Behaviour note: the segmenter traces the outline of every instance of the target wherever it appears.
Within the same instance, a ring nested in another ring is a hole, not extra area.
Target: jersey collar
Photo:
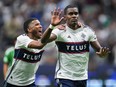
[[[83,29],[83,27],[78,28],[74,30],[70,28],[66,25],[66,30],[67,30],[72,33],[76,33],[82,31]]]

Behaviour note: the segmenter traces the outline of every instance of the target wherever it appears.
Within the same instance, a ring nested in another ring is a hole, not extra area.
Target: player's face
[[[66,16],[65,14],[66,21],[68,25],[73,25],[77,24],[79,15],[78,8],[74,7],[76,8],[68,8],[67,11]]]
[[[31,30],[31,35],[32,33],[33,38],[38,39],[40,39],[42,35],[42,27],[39,21],[40,20],[33,20],[29,26]]]

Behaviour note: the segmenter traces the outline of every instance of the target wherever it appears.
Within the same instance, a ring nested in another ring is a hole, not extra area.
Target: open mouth
[[[42,31],[40,30],[39,29],[38,33],[41,37],[42,35]]]
[[[42,31],[40,30],[37,32],[42,33]]]

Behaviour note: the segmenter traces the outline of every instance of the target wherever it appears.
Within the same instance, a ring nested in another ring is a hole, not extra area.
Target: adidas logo
[[[67,38],[71,38],[69,35]]]

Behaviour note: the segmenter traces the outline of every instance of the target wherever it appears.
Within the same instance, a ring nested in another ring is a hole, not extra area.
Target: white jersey
[[[55,29],[51,32],[57,36],[56,42],[58,49],[59,53],[58,51],[58,59],[57,63],[56,68],[55,78],[60,78],[74,80],[83,80],[88,79],[88,68],[89,52],[89,43],[92,41],[96,41],[97,39],[95,34],[94,31],[91,30],[88,26],[82,27],[78,29],[74,30],[70,29],[67,25],[66,28],[66,30],[63,30]]]
[[[17,38],[17,40],[15,46],[15,52],[14,59],[13,63],[14,62],[17,60],[18,62],[12,72],[7,82],[11,84],[19,86],[23,86],[28,85],[34,82],[35,80],[35,74],[40,64],[40,61],[42,57],[42,55],[44,51],[44,50],[41,49],[41,50],[38,49],[28,48],[28,44],[32,41],[34,40],[32,39],[31,39],[25,34],[21,35]],[[10,68],[8,72],[9,72],[11,68]]]

